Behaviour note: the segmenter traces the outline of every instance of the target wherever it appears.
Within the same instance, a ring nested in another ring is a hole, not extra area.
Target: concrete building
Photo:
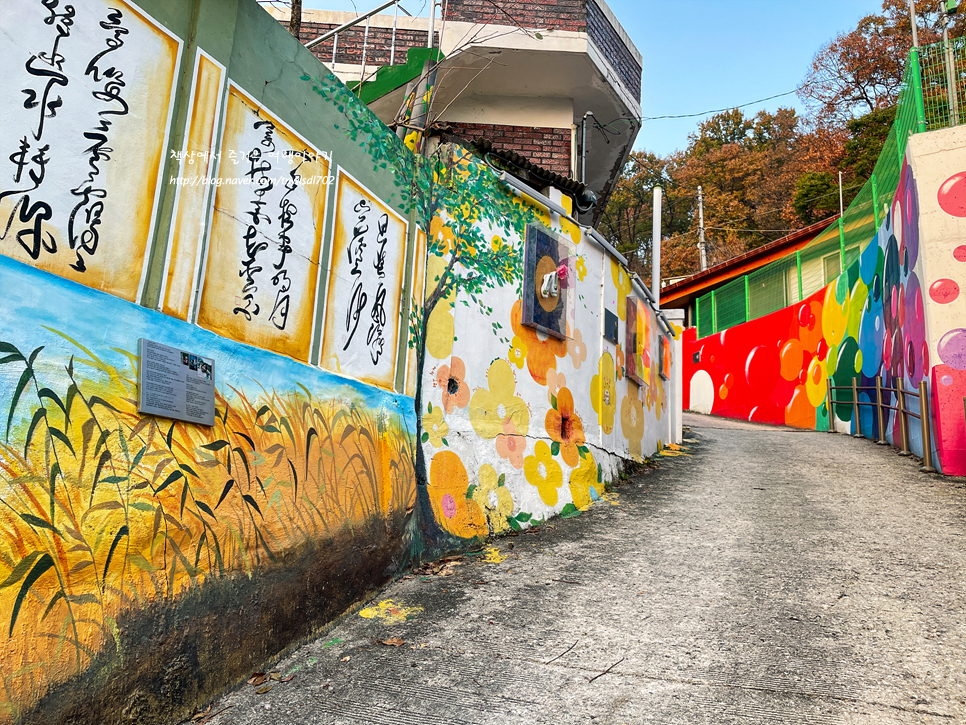
[[[443,135],[481,143],[481,153],[515,152],[537,168],[521,170],[523,177],[539,188],[555,185],[578,199],[586,186],[599,202],[579,217],[582,222],[596,224],[639,132],[642,56],[604,0],[556,0],[539,3],[512,2],[482,3],[471,0],[450,0],[433,23],[433,44],[441,53],[431,114],[432,125]],[[422,73],[429,38],[430,18],[411,18],[391,8],[365,22],[313,47],[313,52],[350,86],[365,78],[359,95],[384,123],[393,128],[407,94],[407,84]],[[353,13],[305,10],[300,39],[306,44],[356,17]],[[271,9],[276,17],[286,22],[288,11]],[[597,129],[596,123],[607,127],[606,135]]]

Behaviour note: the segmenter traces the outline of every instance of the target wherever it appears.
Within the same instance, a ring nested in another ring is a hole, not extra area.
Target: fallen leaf
[[[207,709],[197,712],[191,719],[192,721],[196,721],[201,719],[205,717],[211,710],[210,704]]]
[[[296,675],[294,674],[288,675],[290,676],[280,678],[280,683],[285,683],[289,682],[294,679]]]
[[[265,674],[264,672],[254,672],[247,682],[253,685],[258,677],[264,678]]]
[[[268,692],[273,689],[273,685],[269,684],[268,684],[256,690],[257,695],[258,694],[264,694]]]
[[[341,662],[346,662],[350,660],[350,656],[346,656],[340,659]]]
[[[260,674],[260,675],[249,680],[249,682],[253,687],[257,687],[268,681],[268,676],[267,678],[264,674]]]
[[[271,680],[273,680],[277,681],[280,679],[281,675],[282,674],[278,671],[274,671],[276,672],[271,672],[269,676]]]
[[[389,638],[391,639],[380,640],[376,640],[376,644],[380,644],[386,646],[398,647],[404,645],[404,641],[400,638]]]

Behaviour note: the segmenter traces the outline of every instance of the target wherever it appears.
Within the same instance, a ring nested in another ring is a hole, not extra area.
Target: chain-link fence
[[[966,38],[958,38],[947,43],[938,43],[910,51],[900,92],[895,121],[881,152],[873,173],[845,212],[844,217],[826,229],[797,253],[789,255],[699,298],[696,303],[696,324],[700,338],[771,313],[814,294],[835,279],[855,261],[876,235],[898,186],[908,138],[912,134],[966,123],[966,109],[960,105],[966,97]]]

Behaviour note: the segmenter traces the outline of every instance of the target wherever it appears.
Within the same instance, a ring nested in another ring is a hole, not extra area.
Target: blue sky
[[[853,29],[859,18],[881,10],[881,0],[810,0],[793,2],[782,0],[607,0],[644,57],[642,108],[644,117],[696,113],[739,105],[795,89],[803,80],[815,51],[839,33]],[[663,154],[686,147],[688,134],[696,130],[700,118],[645,121],[635,147]],[[379,4],[376,0],[305,0],[305,7],[365,11]],[[745,108],[746,114],[790,105],[801,110],[799,99],[793,95]],[[427,14],[425,0],[405,0],[403,6],[415,14]]]

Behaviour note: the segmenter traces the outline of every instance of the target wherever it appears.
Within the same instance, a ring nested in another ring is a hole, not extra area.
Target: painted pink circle
[[[961,245],[955,249],[953,255],[956,260],[962,262],[966,262],[966,245]]]
[[[940,187],[938,194],[938,200],[941,207],[946,213],[956,217],[966,217],[966,172],[959,172],[946,180]]]
[[[956,300],[960,295],[960,286],[953,280],[944,278],[936,280],[929,288],[929,293],[932,300],[939,304],[949,304]]]
[[[451,494],[445,494],[442,498],[441,502],[444,515],[449,519],[453,518],[455,516],[457,507],[455,500]]]

